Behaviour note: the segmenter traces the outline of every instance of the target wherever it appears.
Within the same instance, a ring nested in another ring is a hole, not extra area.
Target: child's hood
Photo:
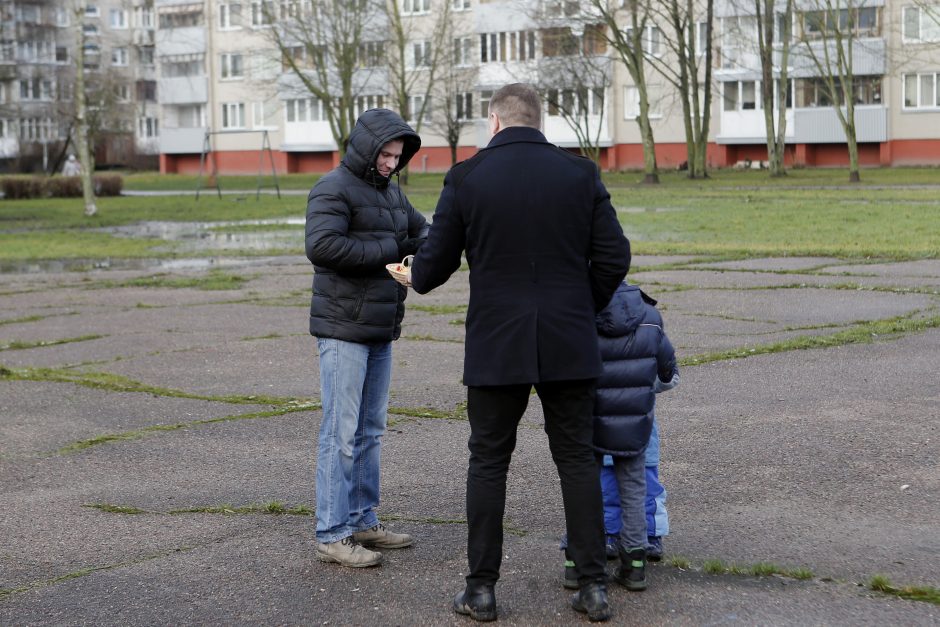
[[[642,297],[641,289],[637,286],[623,283],[617,289],[607,307],[596,316],[596,324],[599,333],[606,336],[618,337],[635,331],[643,319],[646,305]]]

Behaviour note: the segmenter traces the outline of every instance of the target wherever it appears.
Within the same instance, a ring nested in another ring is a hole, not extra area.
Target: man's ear
[[[500,131],[501,127],[499,117],[497,113],[491,111],[489,114],[488,124],[489,122],[489,128],[491,135],[494,135]]]

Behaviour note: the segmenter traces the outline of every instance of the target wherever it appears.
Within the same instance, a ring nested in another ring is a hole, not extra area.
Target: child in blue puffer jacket
[[[603,372],[598,380],[594,414],[594,448],[605,460],[600,474],[605,507],[605,527],[609,538],[619,533],[616,545],[621,561],[613,579],[633,591],[647,588],[645,569],[648,549],[652,558],[661,553],[660,537],[669,531],[664,508],[665,493],[658,481],[658,433],[650,440],[655,431],[655,393],[676,387],[679,379],[675,351],[664,331],[662,317],[654,306],[656,302],[636,286],[624,283],[616,291],[609,305],[596,316]],[[566,560],[565,586],[570,586],[568,573],[573,570],[573,564]]]

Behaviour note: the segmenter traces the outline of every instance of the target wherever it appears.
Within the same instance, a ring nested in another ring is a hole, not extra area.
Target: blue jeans
[[[319,436],[316,484],[316,539],[322,543],[333,543],[379,523],[374,510],[379,503],[381,439],[386,427],[391,367],[391,343],[366,344],[321,338],[318,342],[320,361],[321,400],[323,413]]]
[[[636,455],[628,458],[618,457],[613,457],[614,471],[618,483],[621,514],[620,548],[625,551],[637,548],[645,548],[647,543],[647,524],[644,505],[646,494],[645,455]]]

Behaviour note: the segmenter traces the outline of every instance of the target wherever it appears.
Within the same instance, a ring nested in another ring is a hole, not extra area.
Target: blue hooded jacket
[[[662,317],[637,286],[623,283],[616,291],[609,305],[596,316],[603,370],[598,380],[594,414],[594,447],[597,452],[622,457],[631,457],[643,453],[649,441],[653,420],[655,401],[654,387],[658,379],[669,383],[677,373],[675,350],[664,332]]]

